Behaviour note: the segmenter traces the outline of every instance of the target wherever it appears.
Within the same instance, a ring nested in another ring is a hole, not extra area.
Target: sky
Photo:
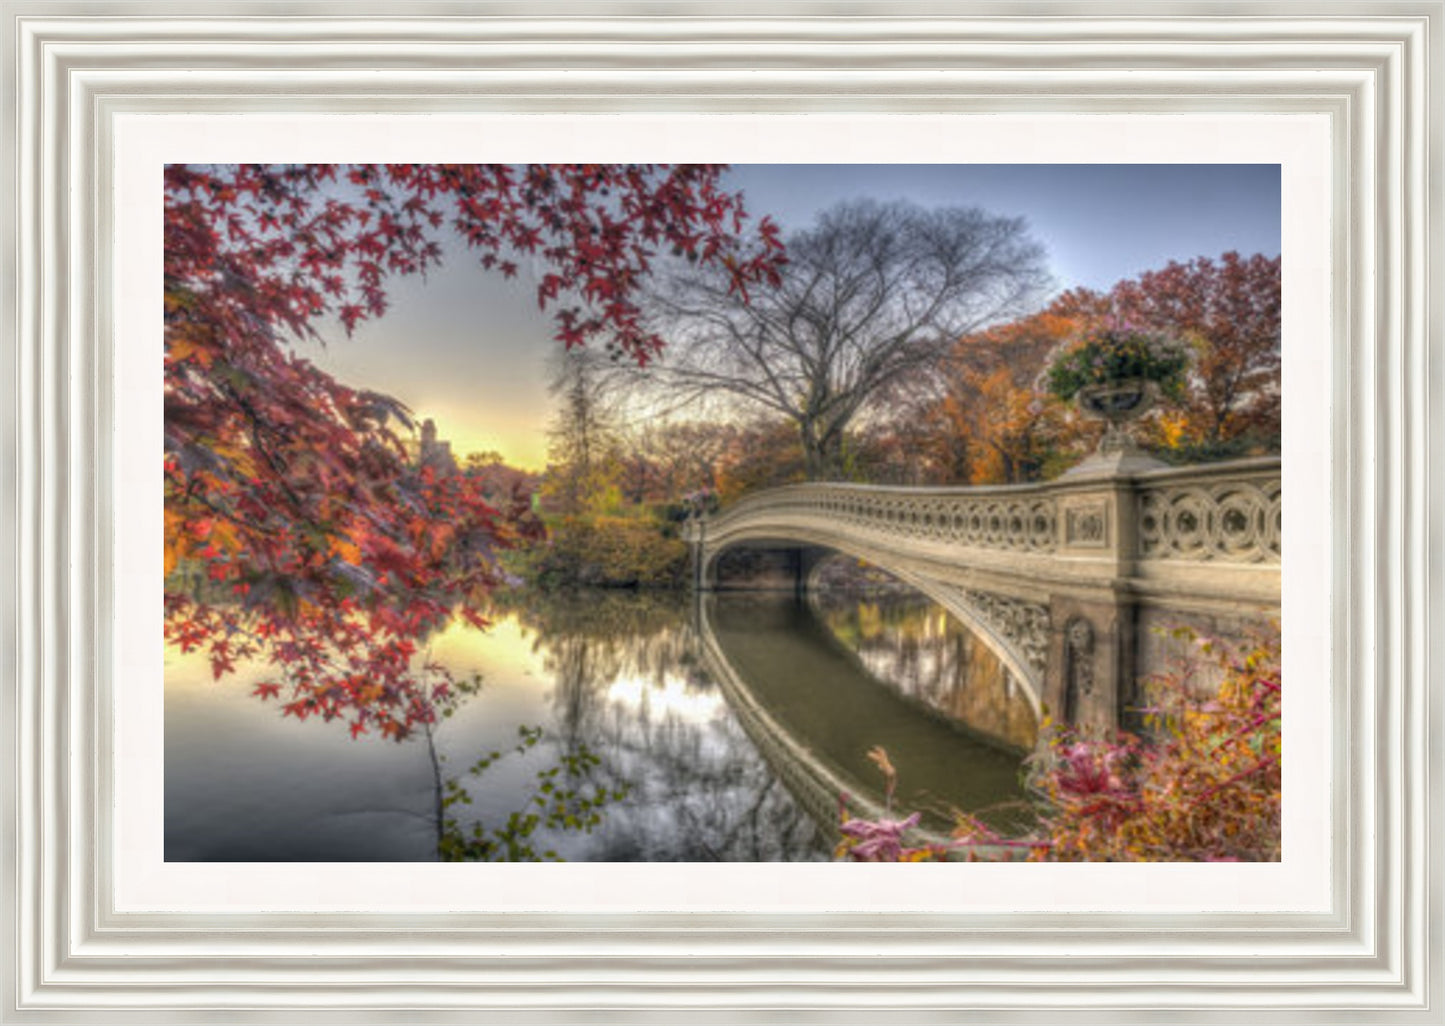
[[[1280,177],[1278,165],[737,165],[725,173],[724,185],[743,194],[751,215],[770,214],[786,233],[809,226],[819,212],[837,203],[866,197],[885,202],[902,198],[926,207],[980,207],[995,215],[1022,217],[1044,249],[1058,291],[1080,286],[1106,291],[1119,281],[1175,261],[1230,252],[1280,255]],[[513,466],[540,470],[546,462],[546,429],[551,410],[549,356],[558,350],[550,317],[537,309],[534,287],[522,274],[510,282],[480,269],[460,246],[426,278],[392,282],[388,314],[361,326],[350,339],[335,331],[324,349],[307,344],[304,352],[345,383],[389,393],[437,423],[439,438],[450,439],[457,454],[495,449]]]

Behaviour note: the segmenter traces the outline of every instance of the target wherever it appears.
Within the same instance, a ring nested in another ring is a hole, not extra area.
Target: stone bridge
[[[1279,458],[1271,457],[1183,468],[1076,474],[1038,485],[958,488],[909,488],[820,483],[784,487],[750,495],[720,513],[691,520],[686,533],[694,555],[695,584],[700,591],[749,585],[719,573],[719,555],[738,548],[783,550],[792,573],[788,585],[802,591],[816,586],[816,570],[824,557],[835,553],[860,558],[928,595],[976,632],[1024,687],[1035,710],[1066,722],[1109,726],[1128,721],[1142,676],[1165,669],[1176,646],[1161,628],[1183,626],[1228,635],[1280,615],[1281,478]]]

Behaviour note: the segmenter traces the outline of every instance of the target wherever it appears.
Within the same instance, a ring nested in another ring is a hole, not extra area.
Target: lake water
[[[915,596],[827,594],[805,603],[788,596],[737,593],[708,596],[701,611],[689,595],[601,592],[511,597],[483,633],[457,622],[432,640],[431,656],[461,677],[480,672],[484,685],[434,731],[444,778],[457,779],[468,800],[449,809],[465,833],[477,822],[489,831],[548,800],[547,775],[569,752],[596,754],[586,780],[610,795],[593,830],[539,828],[529,843],[572,861],[787,861],[831,858],[833,814],[801,795],[799,761],[845,782],[849,793],[880,799],[882,781],[866,752],[881,745],[900,772],[896,810],[926,812],[935,826],[946,829],[950,809],[967,809],[1005,828],[1022,822],[1021,756],[1032,744],[1036,725],[1018,687],[982,644],[934,605]],[[169,650],[166,659],[165,790],[166,858],[170,861],[418,861],[438,858],[435,775],[425,740],[351,739],[343,723],[282,719],[278,704],[249,696],[264,668],[243,667],[219,683],[212,680],[204,656]],[[541,728],[541,741],[471,777],[464,769],[491,751],[511,752],[523,729]],[[735,709],[740,700],[763,712],[768,733]]]

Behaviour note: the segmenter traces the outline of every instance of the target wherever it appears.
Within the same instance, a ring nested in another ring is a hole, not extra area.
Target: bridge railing
[[[758,521],[829,523],[839,529],[904,541],[968,549],[1033,554],[1112,555],[1137,561],[1279,563],[1281,546],[1281,482],[1279,457],[1262,458],[1158,470],[1122,476],[1066,477],[1047,483],[1012,486],[921,488],[824,483],[785,486],[750,495],[707,519],[704,534],[720,541],[735,526]]]
[[[1138,557],[1144,560],[1178,560],[1276,563],[1280,562],[1282,516],[1280,458],[1269,458],[1150,472],[1135,478]]]
[[[814,516],[857,529],[881,532],[892,536],[977,547],[1048,553],[1056,548],[1058,503],[1045,485],[970,488],[911,488],[823,483],[786,486],[747,496],[709,520],[709,525],[724,528],[728,523],[760,514]]]

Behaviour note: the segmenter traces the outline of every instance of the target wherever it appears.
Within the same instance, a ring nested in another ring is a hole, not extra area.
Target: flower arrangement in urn
[[[1189,349],[1182,343],[1165,335],[1106,320],[1080,333],[1055,354],[1045,373],[1045,386],[1052,395],[1064,400],[1074,399],[1085,415],[1107,421],[1108,426],[1101,440],[1095,457],[1142,457],[1124,425],[1144,415],[1162,397],[1176,399],[1182,396],[1190,359]],[[1076,469],[1095,469],[1089,464]]]

